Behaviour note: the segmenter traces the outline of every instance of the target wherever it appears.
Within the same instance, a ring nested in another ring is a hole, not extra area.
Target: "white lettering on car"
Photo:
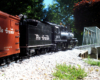
[[[36,40],[40,40],[42,38],[37,34],[35,34],[36,38]]]
[[[3,33],[3,30],[0,25],[0,33]]]
[[[9,31],[7,27],[5,30],[6,34],[14,34],[14,31],[11,27]]]
[[[49,40],[49,36],[47,35],[42,35],[42,37],[41,37],[37,34],[35,34],[36,38],[36,40]]]

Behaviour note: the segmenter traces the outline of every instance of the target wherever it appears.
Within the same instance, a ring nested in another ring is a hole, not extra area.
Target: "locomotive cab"
[[[58,26],[55,26],[55,32],[54,30],[55,36],[55,40],[60,40],[61,38],[60,34],[60,30]]]

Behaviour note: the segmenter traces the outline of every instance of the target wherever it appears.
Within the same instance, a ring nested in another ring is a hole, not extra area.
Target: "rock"
[[[80,52],[80,50],[74,49],[73,50],[61,51],[55,53],[51,53],[37,56],[34,56],[29,59],[25,59],[21,64],[17,63],[12,63],[7,67],[0,68],[0,80],[52,80],[53,78],[53,77],[52,73],[56,71],[54,69],[56,65],[57,64],[61,64],[65,63],[67,65],[75,65],[77,68],[77,65],[79,65],[87,71],[85,72],[88,72],[88,68],[92,71],[90,72],[89,72],[87,77],[83,79],[86,80],[94,80],[93,76],[98,80],[100,80],[99,77],[100,79],[99,75],[100,77],[100,71],[99,73],[100,68],[96,66],[91,66],[86,63],[81,59],[83,58],[78,57],[78,56]],[[4,74],[3,76],[1,75]]]

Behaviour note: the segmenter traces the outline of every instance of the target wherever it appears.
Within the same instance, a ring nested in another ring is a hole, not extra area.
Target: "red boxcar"
[[[0,57],[2,57],[15,54],[20,53],[19,36],[20,36],[19,31],[19,19],[20,21],[19,17],[16,17],[8,14],[1,11],[0,12]]]

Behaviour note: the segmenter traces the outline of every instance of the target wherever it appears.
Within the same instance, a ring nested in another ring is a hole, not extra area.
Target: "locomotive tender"
[[[43,21],[39,21],[34,19],[25,19],[23,15],[21,18],[21,19],[17,16],[13,16],[8,14],[1,11],[0,12],[0,43],[0,62],[3,63],[8,63],[12,60],[16,60],[18,58],[24,56],[22,55],[27,55],[29,57],[35,54],[43,53],[48,52],[62,50],[66,50],[70,44],[72,48],[73,47],[78,43],[78,41],[75,37],[74,39],[74,34],[70,31],[67,30],[67,27],[61,26],[63,25],[59,25],[52,23]]]

